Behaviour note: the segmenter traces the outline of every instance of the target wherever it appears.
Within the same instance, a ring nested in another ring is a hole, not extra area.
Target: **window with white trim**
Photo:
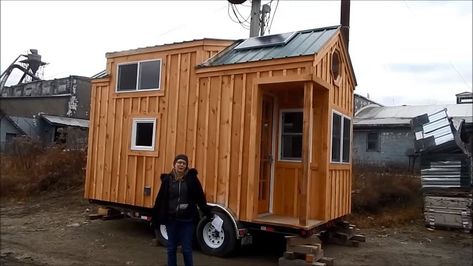
[[[158,60],[144,61],[129,63],[119,64],[117,68],[117,92],[133,91],[146,90],[160,90],[161,65],[161,61],[159,58]]]
[[[302,157],[302,146],[303,124],[303,112],[299,110],[287,110],[281,112],[280,123],[281,127],[280,142],[280,160],[295,160],[299,161]]]
[[[135,118],[132,123],[131,150],[137,150],[152,151],[154,150],[156,130],[156,119],[152,118]]]
[[[335,112],[332,112],[332,133],[331,148],[332,146],[331,155],[331,162],[337,163],[348,163],[350,160],[350,156],[351,148],[350,150],[351,130],[351,119],[348,117]]]

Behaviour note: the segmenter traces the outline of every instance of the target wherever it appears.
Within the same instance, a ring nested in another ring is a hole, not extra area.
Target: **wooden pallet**
[[[286,236],[286,250],[284,253],[283,257],[279,258],[279,266],[305,266],[309,265],[318,266],[332,266],[334,259],[332,258],[324,257],[324,253],[322,247],[321,241],[318,236],[314,235],[307,238],[303,238],[298,236]]]

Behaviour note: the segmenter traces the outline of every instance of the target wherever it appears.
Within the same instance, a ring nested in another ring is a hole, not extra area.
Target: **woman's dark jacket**
[[[206,199],[200,182],[197,176],[198,173],[196,169],[189,169],[183,178],[187,185],[187,197],[189,206],[185,215],[185,218],[195,219],[199,219],[199,213],[197,207],[198,206],[205,216],[210,216],[210,209],[207,205]],[[161,184],[152,212],[152,222],[155,227],[159,227],[160,224],[166,224],[170,220],[175,218],[168,215],[170,186],[173,178],[173,172],[166,174],[161,174]]]

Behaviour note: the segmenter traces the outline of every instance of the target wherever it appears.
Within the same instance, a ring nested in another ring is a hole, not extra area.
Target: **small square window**
[[[155,138],[156,128],[156,119],[134,119],[132,129],[131,150],[144,150],[153,151],[154,149]]]

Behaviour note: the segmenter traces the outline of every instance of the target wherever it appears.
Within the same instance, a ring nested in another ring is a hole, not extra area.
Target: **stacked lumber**
[[[324,257],[324,253],[322,247],[321,241],[318,236],[314,235],[307,238],[303,238],[298,236],[286,236],[286,250],[284,253],[283,257],[279,258],[279,266],[309,266],[307,265],[316,266],[332,266],[334,261],[333,258]]]

